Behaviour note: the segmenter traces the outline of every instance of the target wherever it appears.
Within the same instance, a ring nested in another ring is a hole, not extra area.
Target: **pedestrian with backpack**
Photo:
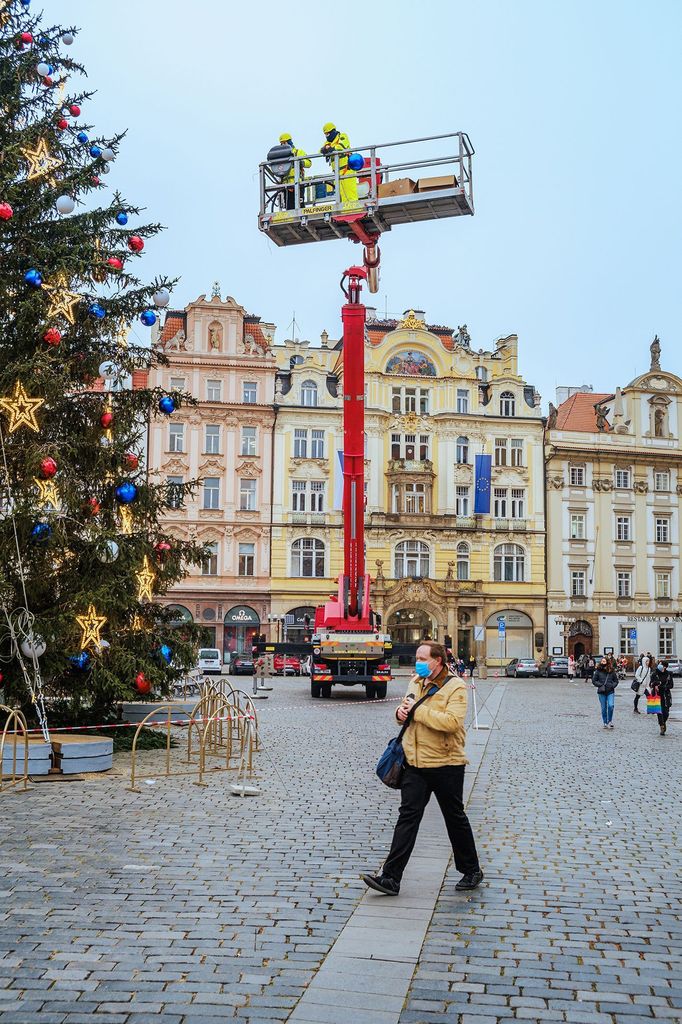
[[[397,710],[396,719],[403,727],[399,736],[404,756],[401,784],[401,805],[390,851],[379,874],[360,875],[367,886],[385,895],[398,896],[402,876],[414,847],[425,808],[434,793],[444,818],[457,869],[463,876],[455,887],[459,892],[476,889],[483,879],[471,826],[464,809],[463,792],[465,766],[468,762],[464,751],[467,692],[464,680],[449,674],[447,667],[447,652],[441,644],[426,641],[417,649],[415,671],[405,698]]]

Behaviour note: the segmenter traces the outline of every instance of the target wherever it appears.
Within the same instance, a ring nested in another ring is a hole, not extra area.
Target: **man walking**
[[[467,706],[466,684],[461,678],[449,675],[447,668],[447,651],[439,644],[425,641],[416,652],[415,675],[410,682],[407,695],[395,714],[399,723],[410,721],[402,740],[406,763],[402,785],[402,801],[390,851],[379,875],[362,874],[362,880],[371,888],[385,895],[398,895],[402,876],[414,847],[422,817],[432,793],[436,798],[444,818],[454,857],[456,868],[464,874],[455,887],[459,892],[475,889],[483,879],[472,831],[463,804],[464,771],[467,761],[464,750],[465,733],[464,724]],[[414,704],[428,695],[418,708]]]

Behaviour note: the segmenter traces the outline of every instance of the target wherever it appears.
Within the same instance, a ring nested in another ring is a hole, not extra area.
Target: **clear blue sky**
[[[210,288],[214,279],[249,310],[277,323],[281,341],[295,312],[301,336],[316,340],[323,329],[339,334],[339,272],[357,258],[357,250],[343,240],[280,250],[257,231],[257,165],[282,130],[290,130],[302,148],[318,150],[323,121],[335,120],[356,144],[397,140],[462,128],[475,145],[476,216],[395,229],[384,238],[382,287],[375,304],[396,314],[409,307],[424,307],[430,322],[469,326],[474,347],[490,348],[495,337],[514,332],[519,334],[521,372],[542,391],[545,408],[557,384],[590,382],[604,391],[648,368],[648,346],[655,331],[662,337],[663,366],[682,375],[680,272],[682,146],[680,142],[682,5],[676,0],[582,0],[568,4],[523,0],[456,4],[442,0],[381,0],[359,5],[165,0],[118,0],[117,4],[76,0],[44,0],[46,20],[81,26],[71,53],[85,64],[97,96],[86,111],[102,133],[128,128],[126,147],[107,179],[169,228],[147,247],[146,272],[182,276],[172,302],[179,307]]]

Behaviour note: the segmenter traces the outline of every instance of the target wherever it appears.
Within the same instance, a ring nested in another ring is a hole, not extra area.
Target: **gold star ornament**
[[[156,577],[154,572],[151,568],[148,557],[144,556],[143,567],[137,574],[138,590],[137,601],[152,600],[152,587]]]
[[[51,293],[48,311],[48,318],[63,316],[72,326],[75,321],[75,307],[80,301],[81,297],[69,290],[69,282],[64,272],[57,274],[53,284],[44,285]]]
[[[91,604],[89,607],[86,615],[76,616],[76,622],[82,631],[81,647],[84,649],[89,646],[100,647],[101,643],[101,631],[104,625],[107,621],[106,617],[98,615],[95,606]]]
[[[58,510],[60,506],[59,496],[55,480],[46,480],[35,478],[34,480],[39,492],[38,500],[41,507],[52,506],[53,509]]]
[[[30,181],[50,173],[62,165],[62,161],[50,155],[47,142],[44,138],[39,140],[37,146],[33,149],[27,147],[20,151],[28,164],[27,177]]]
[[[36,410],[45,403],[43,398],[29,398],[21,382],[17,380],[12,396],[0,399],[0,409],[4,410],[9,418],[9,432],[12,433],[23,425],[36,432],[40,432],[36,417]]]

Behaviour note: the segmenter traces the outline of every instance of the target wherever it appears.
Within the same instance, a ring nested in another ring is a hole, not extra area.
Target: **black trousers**
[[[390,851],[383,867],[383,874],[400,882],[414,847],[422,817],[432,793],[434,793],[444,818],[457,870],[465,874],[478,870],[479,864],[474,838],[463,804],[464,765],[429,768],[416,768],[408,765],[405,770],[401,793],[401,805]]]

